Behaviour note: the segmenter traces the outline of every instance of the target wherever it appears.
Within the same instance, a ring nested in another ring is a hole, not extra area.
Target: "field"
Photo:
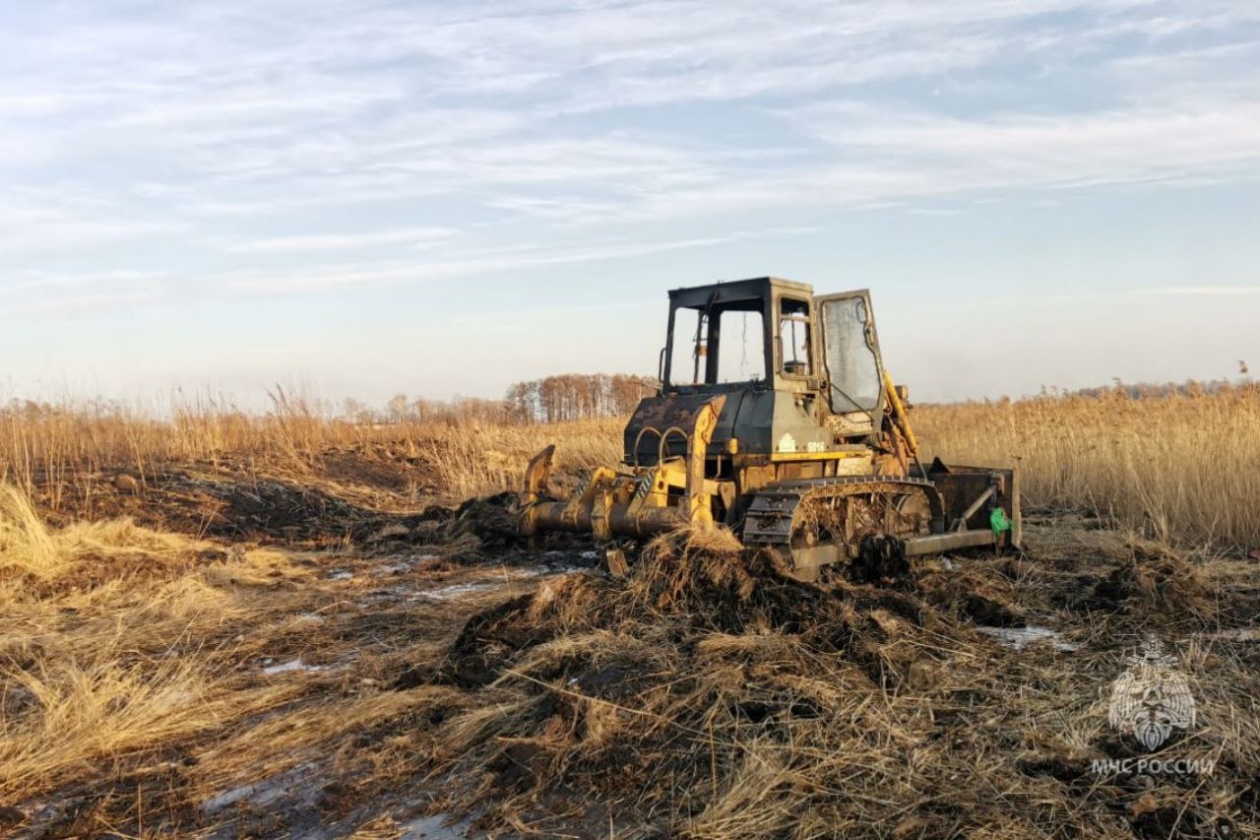
[[[620,419],[515,426],[480,414],[368,424],[326,417],[300,400],[277,399],[274,412],[254,416],[213,405],[179,408],[161,420],[109,405],[11,406],[0,435],[0,832],[17,837],[445,837],[466,836],[745,837],[1260,837],[1260,563],[1260,389],[1251,386],[1133,398],[1125,394],[915,408],[913,417],[926,450],[949,461],[1021,468],[1029,545],[1024,555],[922,559],[900,584],[877,588],[838,578],[813,586],[786,578],[770,557],[742,552],[721,534],[677,532],[652,544],[624,582],[594,573],[594,544],[567,538],[531,555],[514,535],[510,494],[528,457],[548,442],[561,444],[561,485],[620,457]],[[1095,772],[1094,762],[1148,757],[1107,725],[1109,687],[1145,638],[1175,650],[1198,703],[1197,724],[1153,756],[1214,767],[1210,773]]]
[[[1018,465],[1031,501],[1046,508],[1086,510],[1115,522],[1187,546],[1209,545],[1233,551],[1260,546],[1260,513],[1255,502],[1260,495],[1260,385],[1206,389],[1193,386],[1175,392],[1133,397],[1120,388],[1094,396],[1045,397],[1031,400],[929,407],[917,414],[916,423],[928,446],[952,462]]]

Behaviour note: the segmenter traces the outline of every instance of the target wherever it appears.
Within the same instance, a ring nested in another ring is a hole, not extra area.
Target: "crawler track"
[[[898,476],[842,476],[827,478],[793,480],[773,483],[756,492],[745,515],[742,538],[745,543],[775,549],[790,559],[800,576],[808,578],[815,576],[819,567],[843,561],[855,555],[864,538],[880,536],[912,537],[932,533],[934,521],[943,526],[943,502],[935,486],[929,481]]]

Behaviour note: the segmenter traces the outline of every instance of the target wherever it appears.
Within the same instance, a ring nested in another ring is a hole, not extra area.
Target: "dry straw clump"
[[[69,784],[130,751],[159,744],[173,746],[232,717],[264,710],[284,701],[292,690],[266,686],[257,691],[237,691],[224,663],[231,660],[228,631],[237,620],[258,614],[231,589],[218,586],[216,576],[228,568],[238,584],[265,569],[276,560],[269,552],[241,553],[233,560],[207,543],[136,527],[128,521],[78,524],[54,531],[41,520],[24,494],[10,486],[0,486],[0,721],[0,800],[15,802]],[[217,644],[217,649],[203,650],[196,646]]]
[[[63,548],[54,540],[27,497],[16,488],[8,485],[0,485],[0,570],[22,573],[44,580],[54,577],[65,568],[67,561]]]

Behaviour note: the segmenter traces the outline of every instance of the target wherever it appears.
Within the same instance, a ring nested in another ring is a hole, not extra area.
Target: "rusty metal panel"
[[[676,307],[703,308],[712,303],[716,304],[761,300],[767,300],[771,297],[773,289],[785,289],[804,295],[812,295],[813,291],[811,285],[772,277],[761,277],[743,280],[675,289],[669,292],[670,303]]]
[[[928,476],[937,487],[945,501],[947,526],[952,524],[966,513],[973,503],[996,483],[1000,505],[1012,523],[1011,542],[1017,548],[1022,542],[1022,520],[1020,508],[1018,473],[1011,469],[1004,469],[954,465],[950,465],[945,470],[931,469]],[[965,529],[988,529],[992,502],[987,502],[964,520]]]
[[[624,432],[625,463],[634,466],[650,466],[658,463],[661,452],[667,457],[685,457],[688,451],[687,438],[694,431],[699,414],[714,400],[715,394],[673,394],[645,399],[641,401]],[[722,449],[726,440],[718,441],[715,433],[714,444]],[[722,425],[719,418],[718,429]]]
[[[995,545],[995,537],[991,531],[982,529],[912,537],[905,540],[905,552],[907,556],[931,555],[965,548]]]

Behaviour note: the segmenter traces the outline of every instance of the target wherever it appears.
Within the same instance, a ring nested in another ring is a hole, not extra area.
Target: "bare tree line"
[[[655,393],[659,383],[652,379],[624,374],[562,374],[512,385],[506,392],[505,401],[514,416],[545,422],[558,422],[609,416],[623,416],[632,412],[640,400]]]
[[[501,400],[460,397],[447,401],[413,398],[403,394],[395,395],[381,411],[355,399],[346,400],[339,411],[342,417],[361,424],[470,421],[518,423],[557,422],[613,416],[624,416],[632,412],[640,400],[655,393],[659,384],[653,379],[625,374],[562,374],[514,384],[509,387]]]

